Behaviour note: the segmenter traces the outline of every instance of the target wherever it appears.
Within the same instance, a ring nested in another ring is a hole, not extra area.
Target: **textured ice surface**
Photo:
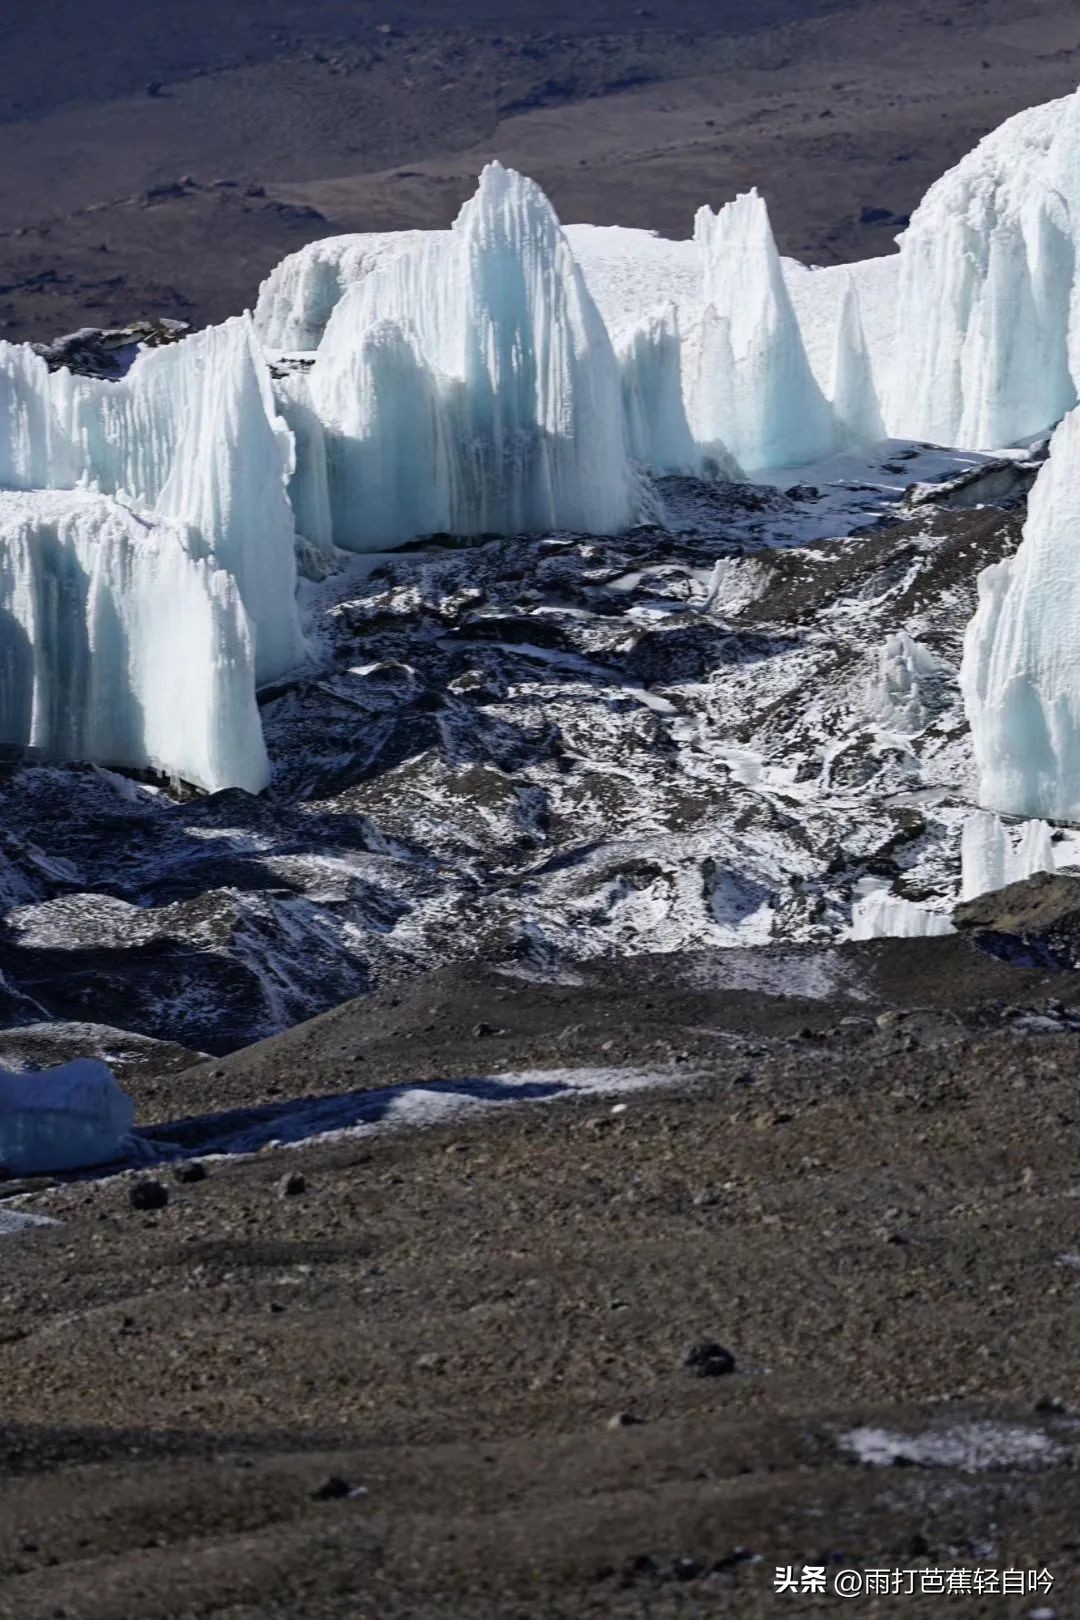
[[[867,940],[881,938],[911,938],[944,936],[955,932],[949,915],[883,891],[876,890],[854,901],[852,912],[852,925],[850,937],[854,940]]]
[[[54,1069],[21,1074],[0,1069],[0,1166],[13,1176],[67,1171],[109,1163],[125,1155],[134,1119],[133,1105],[104,1063],[93,1059],[81,1059]]]
[[[235,578],[253,630],[257,679],[274,678],[297,663],[303,652],[295,596],[294,523],[285,488],[293,465],[293,438],[274,408],[269,373],[247,316],[201,332],[177,344],[144,351],[119,383],[49,370],[29,348],[0,344],[0,489],[69,489],[81,482],[143,506],[156,516],[179,519],[199,532],[206,554]]]
[[[1077,567],[1077,543],[1080,526],[1080,409],[1070,414],[1055,434],[1050,455],[1031,493],[1023,541],[1016,555],[984,571],[979,580],[979,604],[966,636],[961,680],[978,770],[980,803],[989,808],[1021,816],[1080,820],[1080,571]]]
[[[618,347],[628,445],[632,456],[649,469],[663,473],[696,473],[702,470],[703,454],[694,441],[686,415],[682,379],[682,353],[676,305],[668,304],[647,317],[624,337]],[[733,462],[721,457],[725,472],[733,475],[736,470]]]
[[[961,899],[968,900],[995,891],[1041,872],[1053,872],[1057,865],[1050,826],[1042,820],[1027,821],[1014,828],[1007,827],[991,812],[979,811],[968,818],[963,825],[961,850],[962,872]]]
[[[884,729],[900,735],[917,733],[927,725],[934,713],[939,686],[948,673],[939,658],[902,629],[887,641],[881,652],[879,667],[867,690],[866,707],[867,716]]]
[[[0,743],[50,757],[158,770],[208,789],[237,785],[255,793],[267,784],[269,769],[254,692],[252,639],[234,579],[203,554],[200,538],[183,524],[145,516],[103,496],[81,491],[0,494]]]
[[[410,240],[347,290],[329,320],[310,375],[310,399],[325,428],[331,524],[338,544],[371,551],[434,530],[462,534],[540,532],[571,528],[598,534],[614,532],[633,522],[642,504],[623,428],[619,370],[609,337],[549,202],[532,182],[493,163],[484,170],[476,196],[463,207],[451,233],[427,233],[421,241]]]
[[[948,444],[999,448],[1052,427],[1076,403],[1080,331],[1077,319],[1077,250],[1080,245],[1080,97],[1080,93],[1012,117],[931,188],[902,239],[896,364],[888,391],[886,418],[889,430]]]

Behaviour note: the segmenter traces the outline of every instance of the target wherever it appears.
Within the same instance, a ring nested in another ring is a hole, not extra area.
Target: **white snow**
[[[902,1462],[914,1466],[954,1469],[968,1474],[1017,1467],[1025,1468],[1050,1467],[1067,1460],[1069,1453],[1063,1445],[1042,1431],[988,1421],[973,1421],[911,1435],[865,1425],[840,1436],[842,1446],[854,1454],[858,1461],[868,1466],[890,1467]]]
[[[979,578],[979,607],[968,628],[960,677],[978,768],[980,802],[988,808],[1020,816],[1080,820],[1080,576],[1075,555],[1080,518],[1080,409],[1069,414],[1053,438],[1050,457],[1032,489],[1022,544],[1014,557],[985,570]]]
[[[50,1070],[22,1073],[0,1070],[0,1166],[14,1176],[68,1171],[110,1163],[124,1156],[134,1120],[134,1107],[105,1064],[95,1059],[81,1059]]]

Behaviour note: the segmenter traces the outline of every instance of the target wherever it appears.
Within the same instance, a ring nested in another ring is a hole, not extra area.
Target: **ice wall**
[[[105,1064],[95,1059],[82,1059],[42,1072],[17,1073],[0,1069],[0,1168],[12,1175],[23,1176],[64,1172],[115,1162],[127,1153],[134,1120],[134,1107]]]
[[[893,434],[963,447],[998,448],[1050,428],[1076,403],[1080,334],[1077,318],[1077,248],[1080,243],[1080,93],[1028,111],[1007,121],[931,188],[901,240],[897,360],[887,394],[886,423]]]
[[[405,251],[420,251],[433,233],[418,230],[360,233],[311,242],[281,262],[260,287],[253,320],[260,340],[268,350],[286,353],[311,352],[318,347],[333,311],[347,290],[377,270],[384,261]]]
[[[848,276],[837,319],[829,395],[839,438],[850,445],[873,444],[886,436],[876,388],[871,358],[863,323],[857,283],[853,276]]]
[[[623,336],[617,349],[620,370],[627,440],[631,455],[645,467],[662,474],[701,473],[703,456],[692,435],[685,410],[682,375],[682,347],[676,307],[669,302]]]
[[[125,378],[117,383],[49,370],[29,349],[0,344],[0,489],[71,488],[83,481],[107,494],[121,494],[161,517],[176,517],[197,530],[208,555],[235,578],[253,630],[257,679],[267,681],[294,667],[304,653],[295,598],[296,575],[293,518],[285,487],[293,469],[293,437],[275,409],[269,375],[249,317],[241,317],[172,345],[142,352]]]
[[[413,534],[443,530],[459,534],[542,532],[568,527],[596,534],[615,532],[634,521],[641,503],[625,440],[619,372],[613,348],[550,204],[533,182],[492,163],[449,234],[426,233],[420,243],[410,241],[346,291],[329,320],[309,378],[310,398],[326,432],[331,516],[335,540],[354,549],[375,549]]]
[[[881,938],[918,938],[947,936],[955,931],[950,916],[884,891],[874,891],[857,899],[853,905],[850,938],[859,942]]]
[[[980,577],[978,608],[968,628],[960,677],[978,770],[980,803],[989,808],[1021,816],[1066,820],[1080,819],[1080,570],[1076,565],[1080,524],[1080,412],[1069,414],[1054,436],[1050,456],[1031,493],[1022,544],[1014,557],[985,570]]]
[[[962,873],[961,898],[967,900],[995,891],[1041,872],[1054,872],[1057,865],[1050,826],[1042,820],[1027,821],[1015,828],[1008,828],[991,812],[979,811],[966,819],[962,829],[961,852]]]
[[[270,777],[255,697],[252,637],[235,581],[205,556],[199,535],[179,523],[151,519],[100,494],[69,492],[0,493],[0,742],[48,757],[158,770],[211,790],[233,785],[258,793]]]

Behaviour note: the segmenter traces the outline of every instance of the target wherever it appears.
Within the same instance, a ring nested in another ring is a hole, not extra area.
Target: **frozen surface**
[[[260,1111],[265,1117],[253,1121],[251,1109],[236,1116],[212,1116],[206,1123],[206,1132],[197,1142],[199,1154],[254,1154],[271,1143],[293,1145],[329,1137],[364,1137],[407,1129],[430,1128],[505,1106],[557,1102],[598,1103],[636,1093],[692,1083],[696,1075],[688,1069],[558,1068],[528,1070],[495,1076],[414,1082],[388,1088],[313,1100],[307,1099]],[[161,1127],[153,1133],[160,1139],[167,1139],[168,1127]],[[185,1136],[191,1141],[193,1122],[185,1121]]]
[[[153,769],[212,790],[231,785],[258,792],[270,776],[255,697],[252,637],[234,578],[205,557],[197,536],[183,524],[149,518],[99,494],[77,492],[0,493],[0,743],[45,757]]]
[[[978,770],[980,802],[988,808],[1021,816],[1080,820],[1080,574],[1075,556],[1080,525],[1080,411],[1072,412],[1055,434],[1049,459],[1031,492],[1023,541],[1016,555],[985,570],[979,580],[979,606],[966,635],[961,680]]]
[[[118,1085],[108,1067],[95,1059],[82,1059],[47,1071],[20,1073],[0,1069],[0,1166],[12,1175],[28,1175],[67,1171],[109,1163],[125,1155],[134,1120],[133,1104]]]
[[[629,453],[644,466],[661,473],[696,473],[702,471],[703,457],[692,435],[685,408],[682,375],[682,350],[676,306],[670,303],[644,319],[622,341],[618,348]],[[720,453],[724,471],[732,476],[736,471],[734,463]]]
[[[882,650],[878,669],[867,690],[866,714],[884,730],[900,735],[919,733],[929,724],[939,704],[940,690],[950,674],[941,659],[911,636],[905,629],[887,640]]]

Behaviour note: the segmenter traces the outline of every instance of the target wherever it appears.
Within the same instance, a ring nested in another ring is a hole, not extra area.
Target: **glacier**
[[[317,578],[340,564],[339,552],[380,552],[429,535],[616,534],[660,515],[664,477],[799,479],[826,458],[895,437],[990,449],[1050,430],[1076,403],[1080,361],[1080,92],[1009,120],[931,188],[891,255],[849,266],[813,270],[779,255],[765,199],[754,189],[698,214],[682,243],[624,227],[562,226],[543,190],[525,176],[492,162],[449,230],[368,233],[313,243],[283,261],[264,282],[254,311],[139,356],[119,382],[52,370],[28,347],[0,343],[0,490],[3,494],[4,742],[48,754],[161,770],[203,787],[264,787],[269,775],[254,692],[304,663],[298,568]],[[1061,471],[1076,448],[1060,436],[1019,557],[986,577],[963,673],[984,803],[1013,813],[1059,817],[1077,813],[1071,761],[1077,702],[1067,646],[1071,609]],[[866,704],[867,717],[902,736],[932,718],[936,671],[914,634],[890,644]],[[184,638],[162,627],[155,659],[139,625],[157,621],[169,577],[190,616],[189,680],[179,724],[173,691]],[[60,577],[92,581],[67,598],[43,605]],[[67,663],[56,638],[61,623],[74,648]]]
[[[716,214],[706,206],[695,219],[695,238],[703,260],[703,304],[717,340],[709,345],[697,378],[696,412],[699,437],[706,441],[722,440],[742,466],[753,472],[812,462],[826,456],[837,447],[836,419],[810,368],[795,311],[788,292],[764,199],[755,190],[741,195]]]
[[[0,1069],[0,1168],[13,1177],[67,1172],[116,1162],[127,1155],[134,1122],[134,1106],[104,1062],[83,1058],[49,1070],[22,1073]]]

